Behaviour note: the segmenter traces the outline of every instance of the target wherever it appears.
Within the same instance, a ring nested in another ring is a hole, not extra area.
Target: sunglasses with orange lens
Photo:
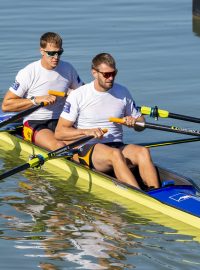
[[[96,69],[95,70],[103,75],[103,77],[107,79],[111,77],[115,77],[117,74],[118,70],[117,69],[111,72],[102,72]]]

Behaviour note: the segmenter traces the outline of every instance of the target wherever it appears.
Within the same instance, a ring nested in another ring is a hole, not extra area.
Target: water
[[[57,31],[63,36],[65,50],[63,58],[70,61],[76,68],[85,82],[91,81],[90,64],[93,55],[103,51],[109,51],[116,58],[119,72],[116,80],[128,87],[139,105],[157,106],[172,112],[199,117],[199,95],[200,21],[192,19],[191,1],[148,1],[140,0],[63,1],[31,1],[19,0],[16,5],[14,0],[2,2],[0,12],[1,37],[0,48],[1,63],[0,98],[2,99],[5,92],[13,81],[17,71],[24,66],[39,57],[39,38],[45,31]],[[64,182],[44,171],[27,171],[2,181],[0,185],[0,269],[6,270],[15,269],[46,269],[50,270],[79,269],[148,269],[199,269],[200,260],[199,253],[199,238],[160,223],[152,222],[150,213],[142,214],[136,208],[131,209],[121,202],[105,196],[103,189],[100,197],[89,194],[84,189],[68,185]],[[154,161],[163,166],[174,170],[192,178],[200,186],[199,161],[199,142],[151,149]],[[180,138],[185,136],[158,131],[145,131],[139,134],[126,129],[125,139],[129,142],[141,142]],[[22,159],[13,160],[14,154],[1,149],[0,154],[2,171],[23,163]],[[198,129],[198,125],[169,119],[159,119],[160,123]],[[147,118],[149,122],[155,120]]]

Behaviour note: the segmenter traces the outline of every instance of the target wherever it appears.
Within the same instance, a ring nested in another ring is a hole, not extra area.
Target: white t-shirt
[[[19,71],[13,84],[9,89],[13,93],[20,97],[26,98],[30,98],[32,96],[39,96],[48,95],[48,90],[53,90],[67,93],[68,89],[75,89],[81,85],[82,85],[82,82],[73,66],[69,62],[64,62],[60,60],[58,66],[52,70],[48,70],[41,66],[41,59],[28,65],[24,68]],[[24,121],[29,120],[39,120],[54,119],[58,119],[63,108],[65,102],[65,98],[58,97],[55,104],[44,107],[37,110],[25,118]]]
[[[94,81],[90,83],[80,87],[75,91],[71,93],[66,101],[61,117],[70,121],[74,122],[74,126],[81,129],[88,128],[107,128],[108,132],[104,136],[101,142],[121,142],[123,139],[122,125],[111,122],[108,120],[110,117],[114,117],[121,118],[125,116],[132,116],[135,118],[141,116],[140,112],[136,109],[136,105],[127,88],[115,83],[111,89],[106,92],[102,92],[95,90],[94,85]]]

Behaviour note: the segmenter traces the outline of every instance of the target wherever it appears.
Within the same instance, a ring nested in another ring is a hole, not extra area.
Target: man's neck
[[[46,62],[42,60],[44,59],[41,59],[41,63],[42,67],[48,70],[53,70],[58,66],[53,67]]]
[[[110,89],[111,88],[107,89],[105,88],[100,85],[95,81],[94,82],[94,87],[96,91],[101,92],[108,92]]]

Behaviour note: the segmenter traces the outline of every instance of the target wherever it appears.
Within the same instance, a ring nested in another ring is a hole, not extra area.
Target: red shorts
[[[43,129],[48,129],[53,131],[54,132],[57,125],[58,119],[52,119],[48,120],[29,120],[24,123],[23,128],[23,136],[24,140],[26,140],[34,143],[35,141],[35,137],[38,131],[39,131]]]

